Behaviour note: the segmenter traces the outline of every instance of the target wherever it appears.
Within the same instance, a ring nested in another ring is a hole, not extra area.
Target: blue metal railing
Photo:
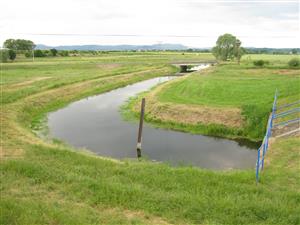
[[[275,115],[275,118],[284,117],[288,115],[293,114],[300,112],[300,107],[296,107],[298,108],[295,108],[282,112]]]
[[[286,125],[295,123],[299,123],[300,122],[300,118],[296,118],[291,120],[290,120],[278,123],[277,123],[273,125],[274,127]]]
[[[265,135],[262,143],[258,150],[257,154],[256,171],[256,181],[258,184],[259,180],[259,174],[262,169],[263,171],[264,165],[264,161],[267,150],[268,152],[269,142],[269,138],[270,138],[272,133],[273,121],[275,117],[276,106],[277,102],[277,89],[274,96],[273,106],[272,107],[272,111],[269,117],[267,125],[266,133]]]

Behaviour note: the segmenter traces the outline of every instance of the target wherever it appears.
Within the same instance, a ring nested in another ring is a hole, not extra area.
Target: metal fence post
[[[267,148],[266,145],[267,142],[265,141],[267,141],[265,137],[263,145],[263,154],[261,162],[261,170],[265,169],[264,168],[264,159]]]
[[[276,89],[273,102],[271,114],[268,119],[266,133],[264,137],[262,145],[259,148],[257,153],[256,172],[256,183],[260,182],[259,181],[259,177],[260,169],[263,170],[264,168],[264,161],[267,150],[268,152],[269,144],[269,138],[271,137],[273,124],[273,120],[275,115],[277,100],[277,96],[278,92],[277,89]],[[263,152],[262,159],[261,156],[261,149]]]
[[[260,160],[260,150],[261,148],[258,149],[257,157],[256,172],[256,183],[260,182],[259,181],[259,174]]]

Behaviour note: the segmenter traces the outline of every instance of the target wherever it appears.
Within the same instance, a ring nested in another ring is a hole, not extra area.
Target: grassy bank
[[[235,138],[245,138],[253,140],[259,140],[263,137],[268,116],[271,109],[275,91],[277,88],[279,95],[279,105],[283,102],[290,102],[300,99],[300,75],[299,70],[287,68],[288,56],[271,56],[267,59],[264,55],[262,58],[270,60],[270,64],[262,68],[254,67],[252,63],[246,58],[241,65],[233,64],[223,64],[198,72],[193,73],[187,76],[168,83],[144,95],[148,102],[148,108],[146,108],[146,120],[158,126],[195,133],[217,136]],[[137,114],[139,109],[138,104],[140,97],[127,104],[128,106],[124,108]]]
[[[299,203],[300,199],[299,184],[299,139],[291,139],[278,142],[272,148],[268,156],[269,162],[262,176],[261,184],[255,186],[254,171],[213,172],[194,168],[174,168],[161,164],[126,162],[120,163],[72,152],[66,149],[41,145],[25,145],[26,153],[23,159],[11,159],[1,163],[2,179],[1,224],[44,224],[48,223],[61,224],[143,224],[147,222],[154,224],[165,224],[161,222],[154,222],[158,217],[162,221],[177,224],[299,224]]]
[[[34,123],[49,111],[54,110],[78,99],[99,93],[142,80],[175,72],[174,67],[168,66],[168,62],[196,59],[203,60],[204,56],[195,54],[190,56],[178,54],[156,55],[118,56],[108,58],[64,58],[32,62],[21,62],[3,65],[1,87],[3,91],[1,110],[1,207],[0,224],[7,224],[212,224],[299,224],[300,218],[298,214],[300,202],[299,184],[299,139],[288,139],[275,142],[268,154],[268,160],[259,185],[255,184],[254,170],[216,172],[189,167],[175,168],[159,163],[128,161],[121,161],[103,158],[67,147],[57,142],[44,142],[31,131]]]

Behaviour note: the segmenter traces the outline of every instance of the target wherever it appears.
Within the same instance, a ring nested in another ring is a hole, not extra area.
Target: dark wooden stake
[[[141,146],[142,138],[142,134],[143,124],[145,108],[145,98],[142,98],[141,107],[140,119],[139,126],[138,134],[137,147],[137,156],[139,159],[142,155],[141,156],[142,144]]]

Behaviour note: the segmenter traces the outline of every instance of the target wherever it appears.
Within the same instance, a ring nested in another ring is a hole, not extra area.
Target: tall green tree
[[[32,50],[35,48],[35,44],[30,40],[18,39],[8,39],[4,42],[3,46],[6,48],[17,51],[19,50],[23,50],[27,51]]]
[[[213,47],[212,51],[214,55],[218,60],[225,61],[237,59],[238,63],[239,63],[244,51],[241,46],[241,41],[231,34],[226,33],[226,34],[219,36],[217,40],[216,45],[217,46]]]
[[[17,50],[16,40],[14,39],[8,39],[4,42],[3,47],[6,48],[14,50]]]
[[[53,48],[54,49],[50,49],[50,51],[52,56],[56,56],[58,52],[57,49]]]
[[[35,50],[34,51],[34,56],[37,57],[45,57],[45,55],[43,51],[39,49]]]
[[[234,56],[237,60],[238,64],[240,64],[240,61],[243,54],[245,54],[245,49],[241,47],[241,43],[242,44],[240,40],[238,39],[236,39],[236,42],[234,50]]]
[[[16,51],[15,51],[11,49],[8,50],[8,55],[9,59],[13,61],[14,59],[15,61],[16,55]]]

